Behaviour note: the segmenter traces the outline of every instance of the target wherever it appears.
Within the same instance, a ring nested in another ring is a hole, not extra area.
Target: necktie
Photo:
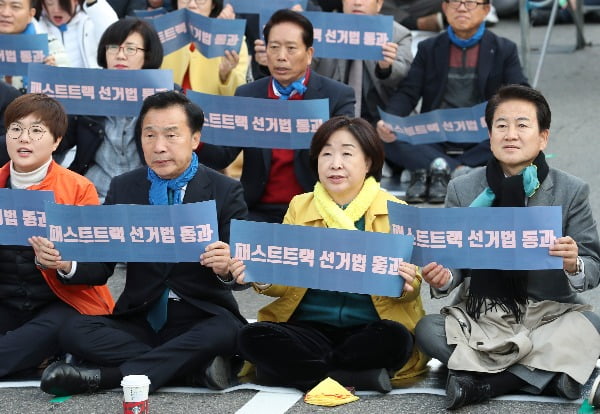
[[[167,315],[168,301],[170,289],[166,287],[163,292],[156,302],[149,308],[147,315],[147,320],[156,333],[163,327],[167,320]],[[172,206],[174,199],[174,192],[171,188],[167,188],[168,203]]]

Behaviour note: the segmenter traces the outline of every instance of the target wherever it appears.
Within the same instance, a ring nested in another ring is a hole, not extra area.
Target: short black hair
[[[495,113],[499,105],[510,100],[522,100],[532,103],[536,108],[536,112],[538,123],[538,127],[540,131],[549,130],[551,122],[551,111],[548,103],[544,96],[537,90],[528,86],[514,84],[501,87],[493,97],[487,103],[485,111],[485,119],[489,133],[491,132]]]
[[[175,91],[167,91],[163,92],[159,92],[146,98],[143,103],[140,113],[136,122],[135,131],[136,139],[141,139],[141,130],[144,119],[148,111],[152,109],[164,109],[174,106],[178,106],[182,108],[186,114],[188,126],[193,134],[201,131],[204,121],[204,115],[203,111],[199,106],[192,102],[182,93]]]
[[[291,23],[299,26],[302,30],[302,39],[307,49],[313,46],[314,32],[312,23],[303,15],[289,9],[280,9],[274,13],[266,24],[263,30],[263,35],[265,43],[268,43],[269,34],[273,26],[284,23]]]
[[[223,0],[211,0],[213,7],[208,17],[215,18],[220,14],[223,9]],[[177,10],[178,8],[178,0],[174,0],[174,2],[172,2],[173,6],[173,10]]]
[[[336,131],[344,129],[351,133],[358,142],[366,158],[372,162],[366,177],[373,176],[377,182],[381,180],[383,164],[385,156],[383,143],[379,138],[375,128],[367,121],[361,118],[351,118],[347,116],[336,116],[323,123],[317,130],[312,139],[309,151],[309,159],[311,170],[318,175],[318,158],[321,151],[327,143],[329,139]]]
[[[107,68],[106,51],[106,46],[112,44],[121,45],[131,33],[137,32],[142,36],[144,45],[144,63],[141,69],[156,69],[160,68],[163,58],[163,48],[157,33],[151,24],[142,19],[131,17],[125,17],[115,22],[108,27],[103,34],[99,42],[97,54],[97,62],[100,67]]]

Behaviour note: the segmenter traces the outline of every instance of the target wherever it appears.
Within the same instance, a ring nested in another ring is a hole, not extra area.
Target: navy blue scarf
[[[485,21],[479,27],[477,31],[471,38],[467,39],[461,39],[457,37],[453,30],[451,26],[448,26],[447,31],[449,38],[452,43],[458,47],[463,48],[469,48],[473,46],[479,42],[483,36],[485,29]]]
[[[198,167],[198,159],[196,154],[192,152],[192,158],[189,166],[181,175],[173,179],[167,180],[161,178],[148,166],[148,171],[147,178],[151,183],[149,194],[149,200],[152,205],[182,204],[181,194],[181,190],[196,174]],[[173,198],[172,203],[169,203],[168,189],[173,190]]]

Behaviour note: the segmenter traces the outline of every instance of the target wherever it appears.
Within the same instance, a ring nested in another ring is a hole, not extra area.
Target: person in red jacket
[[[109,274],[107,269],[96,269],[92,267],[105,265],[80,263],[76,267],[69,262],[60,260],[60,254],[45,237],[33,237],[29,239],[30,246],[0,246],[0,377],[36,368],[46,359],[60,352],[58,345],[58,331],[64,321],[69,317],[78,313],[91,315],[110,314],[114,306],[114,301],[105,283]],[[52,154],[59,144],[67,128],[67,117],[61,105],[55,100],[43,94],[27,94],[17,98],[5,109],[6,145],[10,161],[0,168],[0,188],[54,191],[55,203],[77,205],[98,205],[99,201],[94,185],[87,179],[62,167],[53,161]],[[92,275],[85,285],[69,284],[69,278],[76,272],[88,272]]]

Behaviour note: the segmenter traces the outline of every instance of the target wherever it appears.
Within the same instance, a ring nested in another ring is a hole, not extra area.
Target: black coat
[[[446,90],[449,68],[450,41],[447,32],[419,42],[417,53],[408,74],[401,84],[399,89],[391,96],[385,111],[402,117],[410,115],[422,97],[421,113],[428,112],[439,108]],[[477,72],[477,86],[480,96],[487,100],[493,96],[502,85],[517,84],[528,85],[527,80],[522,71],[515,43],[486,30],[480,42]]]
[[[187,302],[209,313],[221,314],[227,310],[245,322],[239,311],[238,306],[231,292],[231,287],[220,281],[211,269],[196,263],[127,263],[126,285],[114,309],[114,314],[132,313],[146,310],[164,291],[165,284],[175,293]],[[219,240],[229,242],[229,228],[231,219],[244,219],[248,213],[243,198],[243,192],[240,183],[200,164],[198,171],[193,179],[187,185],[183,202],[189,203],[215,199],[219,229]],[[147,179],[147,167],[142,167],[114,178],[107,193],[105,204],[149,204],[149,195],[150,183]]]

